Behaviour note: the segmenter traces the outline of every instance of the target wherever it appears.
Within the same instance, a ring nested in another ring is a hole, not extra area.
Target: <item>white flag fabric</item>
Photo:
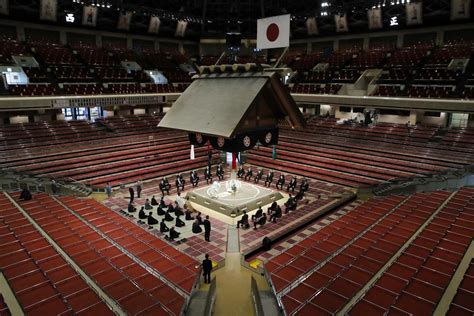
[[[338,14],[334,15],[334,18],[336,26],[336,32],[349,32],[347,20],[347,15],[345,14],[341,15]]]
[[[125,12],[121,12],[119,16],[117,27],[117,29],[122,30],[126,30],[127,32],[130,28],[130,24],[132,17],[133,12],[127,11]]]
[[[422,5],[421,1],[416,3],[407,3],[406,6],[406,24],[409,25],[417,25],[422,24]]]
[[[257,20],[257,49],[266,49],[288,47],[290,44],[290,14],[286,14]]]
[[[369,29],[380,29],[383,27],[382,22],[382,12],[381,8],[374,8],[367,11],[368,19]]]
[[[177,24],[175,34],[176,37],[184,37],[186,32],[187,24],[188,22],[180,20]]]
[[[151,16],[150,19],[148,31],[148,33],[158,34],[159,33],[159,29],[161,24],[159,17],[155,16]]]
[[[40,19],[42,20],[55,21],[57,20],[57,0],[41,0],[40,7]]]
[[[316,17],[310,17],[306,20],[307,34],[310,35],[316,35],[319,33],[318,30]]]
[[[190,155],[190,159],[193,160],[195,159],[195,156],[194,145],[191,145]]]
[[[83,8],[83,12],[82,25],[87,26],[96,26],[97,22],[98,9],[97,7],[89,6],[84,6]]]
[[[0,14],[7,15],[9,14],[9,11],[8,0],[0,0]]]
[[[470,18],[471,14],[470,15],[471,7],[471,0],[452,0],[451,3],[451,20],[467,19]]]

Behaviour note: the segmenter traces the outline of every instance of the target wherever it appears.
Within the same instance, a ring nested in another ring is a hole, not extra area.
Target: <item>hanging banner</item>
[[[337,14],[333,16],[335,17],[334,18],[336,27],[336,32],[349,32],[347,20],[347,15],[345,14],[341,15]]]
[[[82,25],[87,26],[96,26],[97,22],[98,9],[97,7],[89,6],[84,6],[83,8],[83,12]]]
[[[316,17],[309,17],[306,21],[307,34],[310,35],[318,35],[318,30]]]
[[[130,28],[130,24],[132,17],[133,12],[127,11],[125,12],[121,12],[119,16],[117,27],[117,29],[122,30],[128,31]]]
[[[382,12],[381,8],[374,8],[367,11],[369,29],[379,29],[383,28],[382,19]]]
[[[161,24],[159,17],[155,16],[151,16],[150,19],[148,31],[148,33],[158,34],[159,33],[159,29]]]
[[[52,21],[56,21],[57,19],[57,0],[41,0],[40,5],[40,19],[43,20]]]
[[[422,24],[422,5],[421,1],[416,3],[407,3],[406,6],[406,24],[409,25],[417,25]]]
[[[0,0],[0,14],[7,15],[9,14],[9,11],[8,0]]]
[[[470,15],[471,7],[471,0],[452,0],[451,3],[451,20],[469,19],[471,14]]]
[[[177,24],[175,34],[176,37],[184,37],[186,32],[187,24],[188,22],[179,20]]]

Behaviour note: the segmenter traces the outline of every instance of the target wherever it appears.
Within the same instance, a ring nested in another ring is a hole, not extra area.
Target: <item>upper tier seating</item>
[[[88,68],[80,66],[78,67],[62,66],[50,67],[52,72],[56,77],[59,82],[92,82],[94,79]]]
[[[118,61],[114,58],[112,53],[105,51],[107,50],[90,47],[81,47],[77,49],[78,52],[85,62],[87,64],[91,66],[98,66],[105,67],[114,66],[118,65]]]
[[[71,49],[55,44],[49,45],[40,45],[33,47],[34,51],[38,54],[44,63],[48,65],[76,65],[80,64],[76,57],[72,52]]]
[[[50,96],[58,94],[58,89],[56,85],[50,84],[29,84],[25,85],[11,85],[8,87],[9,93],[20,96]]]
[[[14,64],[12,57],[14,55],[29,55],[27,50],[24,44],[20,42],[10,39],[2,39],[0,42],[0,65],[10,65]]]
[[[63,90],[66,95],[99,95],[105,93],[104,88],[102,84],[88,83],[90,84],[64,84],[63,86]]]

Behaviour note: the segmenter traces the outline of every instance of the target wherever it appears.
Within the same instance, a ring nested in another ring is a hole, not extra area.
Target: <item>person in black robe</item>
[[[237,174],[238,178],[243,178],[243,177],[245,173],[243,166],[240,166],[238,171]]]
[[[273,171],[269,171],[269,172],[266,177],[265,181],[265,185],[266,187],[270,187],[271,184],[273,180],[273,175],[274,177]]]
[[[184,213],[179,206],[178,204],[175,208],[175,215],[178,216],[183,216],[184,214]]]
[[[23,188],[19,198],[20,200],[27,201],[32,199],[32,196],[30,192],[27,188]]]
[[[270,215],[275,209],[278,205],[277,202],[274,201],[271,205],[267,210],[267,214]]]
[[[184,221],[181,220],[179,214],[176,218],[175,226],[177,227],[181,227],[185,226],[185,225]]]
[[[190,182],[191,182],[193,187],[194,187],[198,186],[199,180],[199,178],[196,171],[193,170],[190,174]]]
[[[297,180],[295,176],[293,176],[289,183],[287,187],[287,192],[289,192],[291,190],[293,193],[295,189],[297,184]]]
[[[224,178],[224,171],[220,163],[217,167],[216,174],[217,175],[219,180],[222,181]]]
[[[185,184],[185,180],[183,178],[181,174],[178,174],[176,178],[175,182],[178,192],[183,191],[184,189]]]
[[[204,174],[206,181],[207,184],[212,183],[212,174],[210,166],[208,166],[205,170]]]
[[[257,211],[254,215],[251,216],[251,219],[254,220],[256,218],[258,218],[262,216],[263,212],[262,208],[260,206]]]
[[[157,214],[158,216],[162,216],[166,214],[166,211],[160,206],[158,206],[157,210]]]
[[[149,212],[148,217],[148,225],[151,225],[149,226],[153,225],[158,224],[158,220],[152,216],[152,212]]]
[[[165,195],[165,191],[169,196],[169,191],[171,187],[166,177],[163,177],[159,185],[159,187],[163,196]]]
[[[277,181],[276,186],[277,190],[280,185],[280,190],[282,190],[285,183],[285,178],[283,174],[282,173]]]
[[[160,227],[160,232],[163,233],[168,232],[169,230],[169,229],[166,224],[164,220],[162,222],[161,220]]]
[[[266,223],[267,219],[267,218],[266,214],[263,214],[259,217],[255,217],[253,221],[254,225],[254,229],[257,229],[257,225],[261,225],[262,226]]]
[[[165,214],[164,220],[167,221],[173,221],[174,219],[175,218],[170,215],[169,210],[167,210]]]
[[[185,212],[185,220],[193,220],[194,218],[192,216],[192,212],[188,209],[186,207]]]
[[[175,207],[171,202],[168,206],[167,212],[171,213],[175,213]]]
[[[304,177],[300,185],[300,190],[303,194],[307,192],[309,188],[309,183],[307,179],[305,178]]]
[[[159,205],[159,204],[155,198],[154,194],[151,199],[151,204],[152,206],[156,206]]]
[[[166,208],[167,206],[164,200],[164,199],[163,195],[160,199],[159,206],[163,208]]]
[[[134,206],[132,202],[129,202],[128,207],[128,211],[129,213],[133,213],[136,212],[136,208]]]
[[[202,217],[201,216],[201,212],[198,212],[198,213],[196,217],[197,222],[198,220],[199,225],[202,225],[203,223]]]
[[[210,223],[208,214],[206,217],[204,221],[203,222],[205,233],[205,240],[209,242],[211,242],[210,241],[211,223]]]
[[[207,254],[206,253],[205,258],[202,263],[204,282],[205,283],[210,283],[210,277],[212,269],[212,262],[209,258],[209,255]]]
[[[192,232],[196,234],[202,232],[202,227],[201,229],[200,224],[197,218],[196,218],[192,225]]]
[[[237,221],[237,228],[241,228],[239,227],[241,226],[245,228],[248,228],[249,226],[248,217],[248,213],[247,215],[246,211],[243,211],[243,215],[239,221]]]
[[[295,211],[296,209],[296,201],[292,196],[290,193],[288,200],[284,204],[286,208],[285,210],[285,214],[289,213],[289,211]]]
[[[173,241],[177,238],[179,238],[180,234],[180,233],[175,230],[175,227],[171,227],[170,231],[169,232],[169,238],[172,242]]]
[[[251,168],[248,168],[247,172],[245,176],[244,180],[248,181],[252,178],[253,174],[253,172]]]
[[[282,215],[282,211],[280,206],[278,204],[273,211],[272,209],[272,211],[270,215],[269,221],[276,223],[277,218],[280,218]]]
[[[304,192],[303,191],[299,191],[295,196],[295,198],[297,201],[302,200],[304,196]]]
[[[262,179],[263,175],[263,170],[261,169],[259,169],[254,179],[254,182],[257,183]]]
[[[141,208],[138,215],[139,219],[146,219],[148,217],[144,211],[144,207],[141,207]]]
[[[153,207],[150,203],[149,199],[146,199],[144,206],[145,209],[148,210],[152,210],[153,208]]]
[[[129,187],[130,202],[133,202],[134,200],[134,191],[133,187]]]

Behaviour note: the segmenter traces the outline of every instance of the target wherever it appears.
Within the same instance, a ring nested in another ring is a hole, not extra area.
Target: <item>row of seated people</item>
[[[261,207],[258,208],[255,214],[251,215],[251,221],[253,225],[253,229],[256,230],[258,225],[263,226],[268,222],[277,223],[277,219],[282,217],[283,213],[280,205],[276,204],[278,203],[274,201],[268,209],[266,214]],[[298,197],[294,197],[290,194],[288,200],[284,203],[285,209],[284,214],[288,214],[291,211],[296,211],[298,201]],[[241,219],[237,221],[237,228],[241,228],[240,227],[248,229],[250,227],[249,218],[247,213],[244,209]]]
[[[151,199],[146,199],[144,204],[138,212],[139,223],[146,223],[149,227],[149,229],[153,229],[155,225],[159,225],[159,231],[164,234],[169,233],[164,237],[172,241],[179,238],[181,234],[176,228],[186,227],[186,221],[192,221],[192,232],[195,234],[199,234],[203,232],[201,226],[204,226],[204,231],[210,231],[210,225],[209,216],[207,216],[203,219],[201,212],[197,212],[196,216],[193,218],[193,212],[189,209],[188,205],[178,192],[175,202],[166,203],[163,196],[161,198],[159,203],[153,195]],[[127,210],[128,215],[136,213],[137,209],[132,202],[129,202]],[[167,222],[176,223],[172,226],[168,227]],[[156,206],[156,215],[153,214]],[[206,235],[206,241],[210,238]],[[184,220],[180,219],[183,215]],[[159,217],[161,217],[161,221],[160,223]],[[175,217],[172,216],[173,213]]]
[[[263,178],[264,174],[262,169],[258,170],[255,176],[253,176],[253,169],[249,167],[245,173],[244,166],[241,165],[237,173],[237,177],[246,181],[251,181],[252,179],[254,183],[258,184]],[[264,185],[267,187],[270,187],[273,181],[274,176],[274,172],[270,169],[265,177]],[[293,192],[295,191],[297,184],[297,177],[293,175],[288,184],[286,191],[289,192],[290,190]],[[277,189],[283,190],[284,185],[286,180],[284,174],[280,174],[279,178],[277,180],[275,185]],[[300,185],[300,192],[305,193],[309,188],[309,183],[306,178],[302,178]]]
[[[171,190],[171,185],[168,180],[167,177],[163,177],[159,184],[160,191],[164,197],[165,194],[170,195],[169,191]],[[175,185],[178,193],[184,190],[184,188],[186,181],[182,175],[178,174],[175,180]],[[194,188],[195,187],[198,186],[200,178],[198,175],[196,170],[190,171],[190,182]],[[213,182],[212,173],[212,168],[208,165],[204,171],[204,178],[208,184]],[[216,168],[215,174],[221,182],[224,178],[224,171],[222,165],[218,164]]]

